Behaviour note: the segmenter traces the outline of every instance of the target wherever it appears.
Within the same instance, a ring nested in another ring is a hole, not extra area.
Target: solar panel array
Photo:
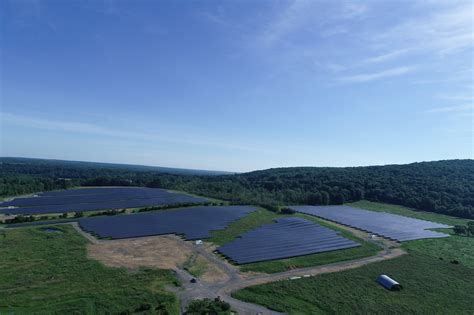
[[[316,216],[325,219],[362,230],[390,239],[397,241],[404,241],[429,238],[438,238],[447,237],[447,234],[426,230],[437,228],[449,228],[450,226],[423,220],[411,218],[399,215],[382,212],[378,212],[346,206],[291,206],[290,208],[298,212]]]
[[[200,203],[208,201],[207,199],[178,193],[172,193],[162,189],[154,188],[132,187],[110,187],[106,188],[98,188],[76,189],[39,193],[37,197],[17,198],[6,202],[0,203],[0,213],[17,214],[34,214],[49,213],[76,212],[96,210],[132,208],[162,205],[166,205],[192,203]]]
[[[185,239],[189,240],[202,239],[211,237],[210,231],[225,229],[230,223],[247,215],[255,210],[255,208],[246,206],[218,206],[214,207],[202,206],[187,208],[169,211],[159,211],[142,213],[138,214],[107,217],[86,218],[79,220],[79,224],[82,229],[95,235],[101,238],[121,239],[156,235],[173,234],[183,235]]]
[[[339,235],[338,232],[301,218],[291,217],[276,220],[276,223],[268,224],[247,232],[237,239],[216,249],[231,260],[238,264],[242,264],[286,258],[305,255],[350,248],[360,246],[360,244]]]

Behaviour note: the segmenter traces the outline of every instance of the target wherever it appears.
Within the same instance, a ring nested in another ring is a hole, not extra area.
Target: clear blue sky
[[[140,164],[203,169],[242,171],[282,166],[353,166],[473,157],[473,5],[468,1],[261,1],[52,1],[2,0],[0,9],[1,31],[1,155]]]

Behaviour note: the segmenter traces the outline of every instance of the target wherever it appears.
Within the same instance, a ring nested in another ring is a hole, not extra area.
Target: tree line
[[[19,160],[2,158],[0,170],[0,196],[9,196],[56,189],[62,189],[74,186],[143,186],[179,190],[242,204],[254,204],[272,207],[294,204],[327,205],[335,205],[364,199],[374,201],[396,204],[422,210],[467,218],[474,218],[474,160],[453,160],[396,165],[340,168],[302,167],[280,168],[230,175],[195,175],[164,173],[159,171],[98,166],[93,163],[83,163],[79,166],[58,161],[38,162],[43,160]]]

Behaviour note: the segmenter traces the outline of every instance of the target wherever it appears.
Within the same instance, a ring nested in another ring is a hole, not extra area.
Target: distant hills
[[[221,172],[176,169],[129,165],[16,158],[0,158],[0,195],[7,196],[80,185],[87,186],[145,186],[179,190],[241,204],[257,204],[271,209],[281,205],[296,204],[311,204],[316,205],[339,204],[363,199],[402,205],[417,209],[474,219],[474,160],[450,160],[399,165],[356,167],[301,167],[279,168],[236,174]]]
[[[146,171],[184,175],[214,175],[235,174],[231,172],[220,171],[202,170],[190,169],[174,168],[151,166],[127,164],[119,164],[95,162],[73,161],[64,160],[48,159],[25,158],[19,157],[0,157],[0,163],[11,164],[22,164],[34,166],[39,166],[50,167],[54,166],[65,167],[88,168],[107,169],[127,170],[136,171]]]

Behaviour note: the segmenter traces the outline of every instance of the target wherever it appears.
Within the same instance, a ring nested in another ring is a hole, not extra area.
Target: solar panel
[[[431,231],[426,229],[445,228],[449,228],[450,226],[429,221],[411,218],[399,215],[382,212],[378,212],[346,206],[291,206],[290,208],[298,212],[315,216],[359,229],[387,238],[397,241],[405,241],[418,239],[447,237],[447,234]]]
[[[286,258],[343,249],[361,246],[358,243],[340,236],[338,232],[301,218],[290,217],[279,219],[274,223],[265,225],[245,233],[235,240],[220,247],[216,250],[237,264],[242,264]]]
[[[79,224],[82,229],[95,235],[101,238],[108,238],[117,239],[169,234],[183,235],[186,240],[202,239],[211,237],[211,231],[224,229],[232,222],[241,218],[254,211],[256,208],[245,206],[218,206],[214,207],[198,206],[199,207],[185,208],[169,211],[160,211],[110,217],[105,217],[87,218],[79,220]]]
[[[107,188],[98,188],[76,189],[42,193],[37,195],[37,197],[21,198],[17,198],[6,202],[0,203],[0,213],[17,214],[33,214],[50,213],[75,212],[110,209],[134,208],[161,205],[166,205],[192,203],[200,203],[208,201],[207,199],[178,193],[172,193],[162,189],[153,188],[131,187],[111,187]]]

